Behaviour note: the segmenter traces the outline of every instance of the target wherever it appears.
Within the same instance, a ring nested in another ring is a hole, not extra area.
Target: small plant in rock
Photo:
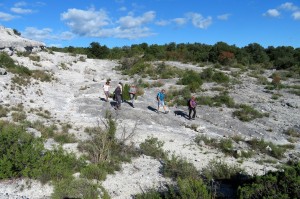
[[[240,120],[244,122],[252,121],[253,120],[257,118],[261,118],[265,116],[269,117],[268,116],[270,115],[267,113],[262,113],[256,110],[252,107],[248,105],[242,104],[240,106],[240,110],[237,110],[233,112],[233,116],[238,118]]]
[[[287,135],[293,137],[298,137],[299,139],[300,135],[300,131],[295,129],[296,128],[289,128],[287,129],[283,132],[286,136]]]
[[[27,119],[25,118],[27,117],[25,112],[13,112],[12,114],[12,118],[14,122],[21,122]]]
[[[278,159],[280,159],[284,157],[284,153],[288,150],[286,149],[292,149],[296,146],[292,145],[276,145],[271,142],[266,142],[262,139],[253,139],[246,142],[251,146],[252,149],[256,151],[261,151],[259,152],[267,154]]]
[[[3,117],[7,117],[8,113],[9,113],[9,109],[1,105],[0,106],[0,118]]]
[[[40,56],[34,55],[30,55],[29,58],[32,62],[33,61],[40,62]]]

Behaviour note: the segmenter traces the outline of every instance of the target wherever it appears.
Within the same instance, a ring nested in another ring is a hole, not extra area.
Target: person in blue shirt
[[[165,90],[163,89],[159,92],[158,92],[157,96],[157,100],[158,104],[157,113],[159,113],[159,109],[161,105],[162,106],[165,112],[165,113],[169,113],[168,112],[166,108],[165,101]]]

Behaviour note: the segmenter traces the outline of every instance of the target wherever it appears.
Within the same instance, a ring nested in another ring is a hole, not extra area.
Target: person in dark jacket
[[[188,106],[189,110],[189,120],[193,119],[194,120],[196,116],[196,108],[197,104],[194,96],[193,95],[189,101],[189,108]],[[193,112],[193,116],[191,117],[192,112]]]
[[[122,98],[121,94],[122,90],[121,92],[121,87],[122,86],[118,85],[114,92],[116,102],[117,102],[115,109],[116,109],[120,110],[121,108],[121,104]]]

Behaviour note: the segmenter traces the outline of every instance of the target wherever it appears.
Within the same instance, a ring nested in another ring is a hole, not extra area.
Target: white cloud
[[[279,8],[280,9],[288,10],[293,11],[297,10],[298,8],[298,7],[294,5],[294,4],[290,2],[286,2],[286,3],[280,5]]]
[[[97,32],[104,26],[106,26],[110,24],[110,19],[107,14],[104,10],[95,11],[94,9],[85,10],[81,10],[73,8],[74,9],[68,9],[68,11],[61,14],[61,20],[66,21],[67,24],[71,31],[79,35],[84,36],[93,34]]]
[[[16,18],[18,17],[7,13],[1,12],[0,13],[0,20],[5,21],[9,21],[15,18]]]
[[[155,12],[151,11],[144,13],[142,16],[138,17],[128,16],[122,17],[116,22],[120,24],[120,28],[124,29],[128,29],[142,26],[143,25],[152,21],[155,17]]]
[[[129,15],[119,18],[116,22],[112,22],[107,13],[103,10],[97,11],[93,9],[86,10],[72,9],[68,9],[68,11],[61,14],[61,20],[66,21],[67,26],[70,28],[72,33],[82,36],[97,37],[108,37],[123,38],[132,39],[136,38],[145,37],[153,34],[148,27],[145,27],[146,24],[152,22],[155,17],[155,12],[151,11],[147,12],[140,16],[134,17],[133,13],[129,13]]]
[[[181,26],[187,23],[187,19],[185,18],[176,18],[171,21],[175,22],[178,26]]]
[[[166,20],[159,20],[161,21],[156,21],[155,24],[159,26],[165,26],[169,24],[170,24],[170,22]]]
[[[276,17],[280,16],[280,12],[276,9],[270,9],[265,13],[262,15],[272,17]]]
[[[120,6],[119,11],[126,11],[128,9],[124,6],[122,7],[121,8]]]
[[[228,20],[230,15],[232,14],[224,14],[222,15],[217,16],[218,19],[221,20]]]
[[[204,18],[201,14],[195,13],[188,13],[187,15],[190,20],[191,20],[193,25],[196,27],[201,29],[205,29],[209,27],[212,23],[212,17],[208,16],[210,17]]]
[[[296,11],[298,12],[294,12],[292,15],[295,20],[300,20],[300,11]]]
[[[17,7],[22,7],[27,5],[27,3],[23,1],[22,1],[15,3],[14,6]]]
[[[10,9],[12,12],[20,14],[28,14],[34,12],[30,9],[25,9],[17,7],[14,7]]]
[[[22,36],[23,36],[30,39],[39,41],[50,40],[70,40],[74,38],[75,37],[73,33],[69,32],[63,32],[59,34],[54,34],[52,29],[50,28],[36,29],[38,28],[32,27],[27,27],[23,33],[22,31]]]

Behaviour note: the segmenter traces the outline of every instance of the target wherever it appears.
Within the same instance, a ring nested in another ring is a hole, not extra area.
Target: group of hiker
[[[116,103],[115,109],[117,110],[121,110],[121,103],[124,101],[123,96],[123,83],[119,82],[113,93],[113,100],[117,102]],[[166,106],[165,101],[166,92],[164,88],[162,90],[158,92],[156,96],[157,104],[157,108],[156,112],[159,113],[160,107],[162,107],[166,115],[169,112]],[[195,96],[192,96],[188,101],[187,105],[189,110],[188,118],[189,120],[193,119],[194,120],[196,116],[196,108],[197,104]],[[135,84],[131,84],[129,88],[129,93],[131,106],[134,108],[134,101],[136,97],[137,89],[136,85]],[[108,102],[108,98],[110,97],[110,93],[109,90],[111,86],[110,85],[110,80],[107,80],[103,88],[105,96],[105,101]]]
[[[121,110],[121,103],[124,101],[123,96],[123,84],[120,82],[119,82],[113,93],[113,98],[116,102],[115,110]],[[131,104],[131,105],[134,109],[134,102],[136,95],[137,89],[135,85],[136,84],[131,84],[130,87],[129,92]],[[108,98],[110,97],[110,91],[109,93],[110,85],[110,81],[108,80],[103,87],[104,92],[105,96],[105,101],[108,102]]]

